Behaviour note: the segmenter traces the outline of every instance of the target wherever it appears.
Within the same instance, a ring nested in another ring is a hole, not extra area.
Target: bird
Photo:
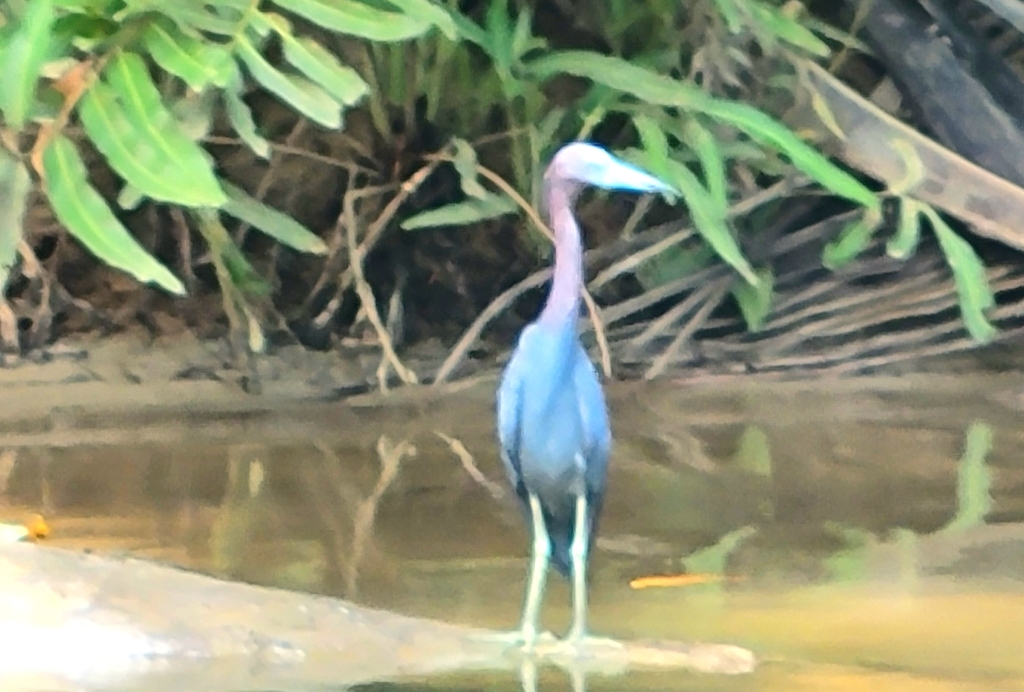
[[[543,176],[542,204],[554,233],[554,267],[551,288],[539,316],[521,331],[511,357],[504,368],[496,396],[497,438],[504,470],[523,508],[532,531],[532,553],[520,628],[511,635],[525,649],[532,649],[539,638],[538,623],[549,564],[572,583],[574,620],[562,643],[579,648],[587,638],[587,566],[603,502],[612,440],[607,404],[598,375],[577,334],[583,275],[581,234],[573,212],[574,203],[585,185],[620,191],[673,193],[670,186],[595,144],[574,141],[555,153]]]

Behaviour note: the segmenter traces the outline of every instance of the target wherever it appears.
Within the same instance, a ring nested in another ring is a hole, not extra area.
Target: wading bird
[[[497,425],[501,456],[509,480],[526,509],[533,535],[532,557],[521,625],[514,638],[526,648],[532,648],[538,638],[538,622],[549,562],[573,584],[573,623],[564,643],[578,647],[586,638],[587,590],[586,568],[604,495],[611,437],[604,394],[595,369],[580,342],[577,332],[582,283],[582,243],[572,206],[584,185],[636,192],[669,192],[671,187],[594,145],[574,142],[558,150],[544,175],[543,200],[554,235],[555,258],[551,290],[539,318],[524,328],[502,378],[497,395]]]

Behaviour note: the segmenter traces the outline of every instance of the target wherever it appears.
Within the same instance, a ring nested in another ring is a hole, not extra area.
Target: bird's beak
[[[613,156],[609,164],[602,166],[597,176],[597,180],[587,181],[597,186],[612,190],[630,191],[639,193],[650,192],[662,192],[671,193],[675,191],[670,185],[640,169]]]

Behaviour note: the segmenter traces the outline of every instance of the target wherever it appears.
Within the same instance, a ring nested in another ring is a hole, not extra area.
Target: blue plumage
[[[611,442],[606,404],[599,378],[577,335],[582,276],[582,241],[571,207],[583,184],[640,192],[671,191],[671,187],[593,145],[575,142],[559,150],[544,175],[544,204],[555,232],[555,266],[551,291],[540,317],[524,329],[504,373],[497,394],[497,425],[501,456],[509,479],[524,507],[533,532],[533,556],[519,639],[528,648],[534,644],[548,565],[553,562],[558,571],[572,580],[574,618],[567,640],[576,645],[584,639],[586,627],[586,567],[602,506]]]
[[[514,354],[507,366],[498,394],[498,426],[502,460],[509,480],[528,513],[528,489],[538,495],[543,509],[545,524],[551,540],[551,561],[563,577],[573,575],[569,550],[575,531],[575,499],[582,488],[588,503],[587,519],[588,547],[592,544],[602,504],[611,437],[604,396],[597,373],[577,337],[575,326],[550,328],[540,323],[530,325],[522,332]],[[582,475],[576,460],[582,460]]]

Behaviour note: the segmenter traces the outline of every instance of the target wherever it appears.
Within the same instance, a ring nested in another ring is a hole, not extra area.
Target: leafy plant
[[[327,128],[341,127],[343,111],[362,101],[369,89],[357,72],[312,38],[295,33],[290,19],[273,9],[291,13],[325,29],[379,42],[399,41],[423,35],[437,28],[453,39],[457,28],[447,11],[428,0],[392,0],[388,8],[356,1],[278,0],[265,10],[257,0],[182,1],[171,3],[142,0],[31,0],[0,3],[0,61],[7,71],[0,85],[3,141],[9,151],[0,168],[0,180],[11,211],[0,248],[0,266],[10,267],[21,233],[20,212],[29,193],[27,162],[34,167],[51,208],[69,232],[102,261],[175,294],[185,293],[183,282],[136,241],[93,185],[70,125],[76,119],[90,142],[125,183],[117,202],[130,209],[143,200],[186,207],[214,252],[229,315],[246,308],[242,293],[224,281],[250,288],[258,284],[240,278],[257,276],[229,235],[217,232],[219,212],[236,217],[300,252],[327,253],[324,242],[293,219],[263,204],[221,178],[199,140],[208,132],[217,101],[238,134],[258,156],[268,157],[271,146],[259,133],[243,96],[249,78],[313,121]],[[284,64],[273,63],[266,55],[272,43],[280,47]],[[31,143],[27,157],[21,145]]]
[[[252,87],[261,88],[322,129],[342,129],[348,110],[365,109],[378,140],[398,151],[425,124],[443,132],[465,198],[400,219],[405,229],[468,224],[517,212],[524,197],[537,207],[542,166],[561,142],[600,135],[622,154],[675,184],[700,239],[695,247],[670,246],[633,270],[647,289],[720,260],[735,270],[732,293],[750,329],[757,330],[770,314],[774,279],[769,267],[751,265],[729,218],[735,170],[741,166],[771,177],[794,167],[834,195],[862,208],[863,212],[825,252],[824,264],[834,267],[858,255],[883,219],[878,196],[764,111],[741,101],[752,65],[750,44],[784,65],[791,52],[828,57],[827,39],[851,44],[852,40],[792,11],[799,4],[751,0],[648,1],[588,0],[580,19],[600,34],[614,54],[557,49],[537,33],[529,3],[488,0],[464,15],[457,1],[423,0],[0,0],[0,60],[8,72],[0,83],[0,202],[0,292],[18,256],[24,207],[37,188],[68,232],[103,262],[172,293],[184,294],[185,284],[132,236],[109,201],[94,187],[84,153],[94,148],[123,183],[114,201],[124,211],[145,203],[182,207],[208,247],[233,328],[249,333],[249,346],[258,350],[264,339],[249,300],[271,289],[222,224],[228,216],[301,253],[327,254],[327,245],[306,227],[227,180],[203,144],[215,121],[225,121],[256,156],[269,159],[274,149],[245,100]],[[983,312],[992,304],[980,262],[968,245],[928,209],[907,204],[910,215],[889,245],[893,256],[908,256],[916,248],[919,218],[928,218],[953,269],[969,330],[978,339],[992,336]],[[472,142],[485,136],[502,143],[501,174],[511,185],[495,191],[486,182]],[[585,84],[581,96],[556,98],[555,82]],[[768,81],[785,87],[793,77],[781,69]]]
[[[725,220],[728,198],[727,164],[716,140],[704,123],[705,119],[735,127],[762,146],[772,148],[787,156],[797,167],[831,191],[871,209],[879,208],[878,198],[860,182],[828,160],[784,126],[750,105],[713,98],[694,84],[665,76],[632,61],[588,51],[548,51],[544,42],[530,37],[529,15],[525,10],[514,19],[506,14],[506,2],[491,2],[483,28],[462,17],[458,20],[460,32],[490,55],[510,103],[521,97],[525,105],[523,120],[511,124],[529,131],[534,156],[520,168],[526,172],[516,176],[520,192],[532,192],[535,203],[540,164],[555,140],[539,136],[553,126],[537,127],[541,114],[565,123],[575,120],[581,124],[576,136],[583,136],[591,127],[592,114],[622,113],[630,117],[643,145],[642,153],[628,150],[625,157],[637,160],[672,182],[681,191],[696,226],[707,243],[751,285],[759,283],[756,274],[744,258]],[[810,32],[778,11],[753,0],[720,0],[724,15],[735,16],[735,30],[743,29],[742,17],[761,37],[784,41],[819,54],[827,54],[827,47]],[[535,101],[541,85],[564,74],[589,79],[595,87],[574,114]],[[514,209],[511,205],[487,205],[460,203],[428,212],[405,222],[406,228],[470,223]],[[702,183],[682,160],[694,152],[707,180]],[[630,12],[622,4],[614,4],[618,12]],[[682,114],[670,114],[668,109],[678,109]],[[459,170],[465,180],[467,170]]]

